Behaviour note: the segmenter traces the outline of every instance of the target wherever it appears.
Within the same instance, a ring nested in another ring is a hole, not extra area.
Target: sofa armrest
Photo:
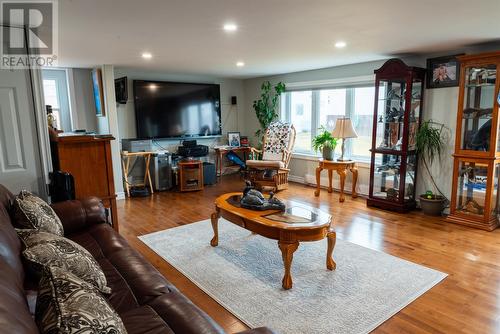
[[[63,224],[65,235],[71,234],[91,225],[95,224],[106,223],[107,221],[105,209],[100,199],[95,197],[90,197],[77,200],[73,200],[54,203],[51,206]]]
[[[236,333],[238,334],[276,334],[276,332],[275,332],[270,329],[266,327],[261,327],[257,328],[251,329],[241,332]]]

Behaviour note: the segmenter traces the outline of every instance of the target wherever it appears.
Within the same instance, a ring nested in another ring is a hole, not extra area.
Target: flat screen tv
[[[166,138],[202,137],[221,136],[221,130],[220,85],[214,84],[182,83],[154,81],[134,80],[133,84],[137,137],[143,139]]]

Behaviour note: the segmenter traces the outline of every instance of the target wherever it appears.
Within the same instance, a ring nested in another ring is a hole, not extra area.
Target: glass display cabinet
[[[500,152],[500,145],[498,112],[500,100],[499,91],[500,84],[497,79],[500,62],[500,52],[458,57],[461,64],[460,73],[460,84],[455,145],[452,194],[448,221],[487,230],[494,230],[499,224],[498,216],[500,212],[498,190],[499,192]]]
[[[375,97],[371,159],[369,197],[366,201],[368,205],[401,212],[405,212],[415,208],[415,187],[417,175],[417,159],[415,147],[416,133],[420,125],[423,101],[423,86],[426,70],[422,68],[408,66],[402,61],[398,59],[390,59],[379,69],[374,71],[376,76],[375,87]]]

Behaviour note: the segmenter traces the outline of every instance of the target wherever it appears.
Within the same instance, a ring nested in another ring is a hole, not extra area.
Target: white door
[[[29,70],[10,70],[0,69],[0,183],[16,195],[21,189],[26,189],[38,194],[42,197],[46,198],[45,182],[41,165],[36,122],[30,74]]]

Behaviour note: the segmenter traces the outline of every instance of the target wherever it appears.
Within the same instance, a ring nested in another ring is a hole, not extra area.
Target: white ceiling
[[[90,67],[100,64],[113,64],[118,67],[131,67],[180,73],[189,73],[242,78],[320,68],[380,59],[399,53],[428,53],[455,49],[470,44],[500,39],[500,0],[242,0],[59,0],[59,65],[70,67]],[[223,24],[230,21],[236,23],[239,27],[237,32],[229,34],[222,29]],[[343,39],[348,45],[343,49],[335,49],[334,42]],[[141,58],[142,51],[150,51],[154,58],[148,61]],[[247,64],[242,68],[236,67],[235,63],[241,60]]]

